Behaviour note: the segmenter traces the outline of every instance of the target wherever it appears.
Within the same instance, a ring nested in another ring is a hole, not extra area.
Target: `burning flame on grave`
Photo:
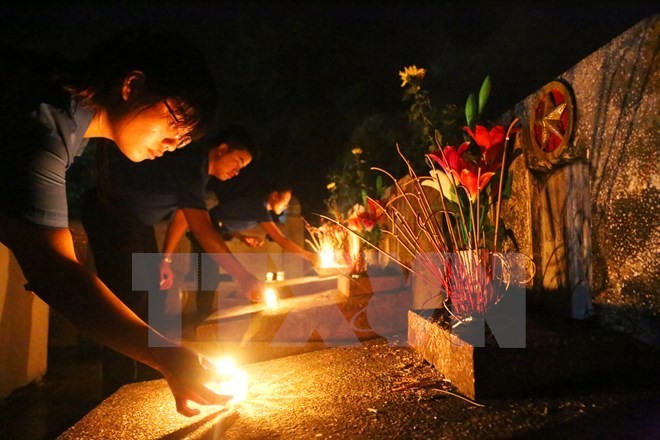
[[[330,245],[323,245],[318,252],[320,259],[320,268],[327,268],[340,267],[336,260],[336,253],[334,248]]]
[[[205,384],[208,388],[222,395],[233,396],[229,403],[237,403],[246,399],[248,390],[248,382],[247,373],[239,369],[231,358],[224,358],[219,360],[213,361],[216,370],[223,379],[220,383],[213,382]]]
[[[351,234],[349,237],[348,246],[348,250],[351,260],[356,260],[358,257],[362,249],[362,243],[360,237],[356,234]]]

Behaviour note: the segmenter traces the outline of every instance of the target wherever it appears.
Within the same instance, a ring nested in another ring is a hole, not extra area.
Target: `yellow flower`
[[[357,155],[359,155],[363,153],[362,149],[358,147],[351,149],[352,154]]]
[[[424,77],[427,70],[423,68],[419,68],[414,65],[404,68],[404,71],[398,71],[402,81],[401,87],[403,87],[408,83],[412,84],[416,80],[421,81]]]
[[[334,182],[330,182],[332,183],[327,184],[326,188],[329,190],[331,190],[335,188],[336,187],[336,183]]]

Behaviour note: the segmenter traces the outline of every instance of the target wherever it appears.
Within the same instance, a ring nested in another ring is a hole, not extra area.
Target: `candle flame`
[[[275,289],[271,288],[266,288],[264,292],[264,301],[265,303],[267,308],[273,308],[277,306],[278,302],[278,297],[276,292]]]
[[[233,396],[229,403],[237,403],[247,399],[248,383],[247,373],[239,369],[231,358],[224,358],[219,360],[213,361],[216,371],[226,379],[218,383],[206,383],[207,387],[221,395]]]

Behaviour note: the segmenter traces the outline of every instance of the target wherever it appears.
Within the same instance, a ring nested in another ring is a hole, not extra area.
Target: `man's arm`
[[[163,256],[168,259],[171,258],[174,251],[188,228],[188,223],[183,210],[179,209],[174,212],[174,213],[168,225],[163,247]]]
[[[213,226],[208,211],[203,209],[198,209],[182,208],[190,230],[194,235],[206,253],[211,254],[212,258],[241,284],[244,293],[250,300],[260,301],[264,286],[242,265],[230,251],[221,235]]]
[[[301,247],[283,235],[278,226],[273,222],[260,222],[260,225],[271,238],[274,241],[284,249],[290,252],[296,253],[307,259],[314,264],[317,264],[318,256],[314,253],[310,252]]]
[[[171,288],[174,282],[174,275],[171,268],[172,255],[178,244],[181,240],[188,228],[188,224],[185,216],[182,210],[178,209],[174,213],[168,225],[163,246],[163,258],[160,263],[159,267],[160,271],[160,286],[161,290],[166,290]]]
[[[164,375],[174,395],[178,412],[189,416],[200,412],[187,406],[189,400],[204,404],[225,402],[227,398],[221,398],[208,390],[204,385],[213,374],[204,367],[198,354],[184,347],[160,348],[151,346],[148,342],[150,331],[161,340],[159,345],[173,345],[166,338],[153,330],[127,307],[95,276],[80,265],[76,258],[72,239],[69,229],[51,229],[23,223],[0,215],[0,240],[12,250],[22,269],[33,292],[68,319],[78,328],[87,333],[99,342],[117,351],[157,369]]]

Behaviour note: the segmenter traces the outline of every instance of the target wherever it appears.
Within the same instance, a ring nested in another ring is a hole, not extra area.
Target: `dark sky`
[[[81,56],[108,34],[126,27],[144,25],[183,32],[203,47],[215,76],[220,94],[222,123],[238,123],[248,128],[263,149],[263,156],[231,184],[243,191],[257,181],[284,181],[293,184],[306,213],[322,211],[328,168],[348,145],[351,134],[369,115],[385,113],[405,115],[406,105],[402,100],[398,71],[411,64],[430,69],[425,83],[435,104],[452,103],[463,105],[469,92],[477,90],[486,74],[491,76],[493,88],[487,112],[494,118],[642,19],[660,10],[654,1],[551,2],[547,1],[373,2],[295,2],[146,2],[133,0],[122,2],[50,2],[48,6],[33,6],[28,2],[0,5],[0,37],[3,41],[37,50],[59,52],[72,57]]]

